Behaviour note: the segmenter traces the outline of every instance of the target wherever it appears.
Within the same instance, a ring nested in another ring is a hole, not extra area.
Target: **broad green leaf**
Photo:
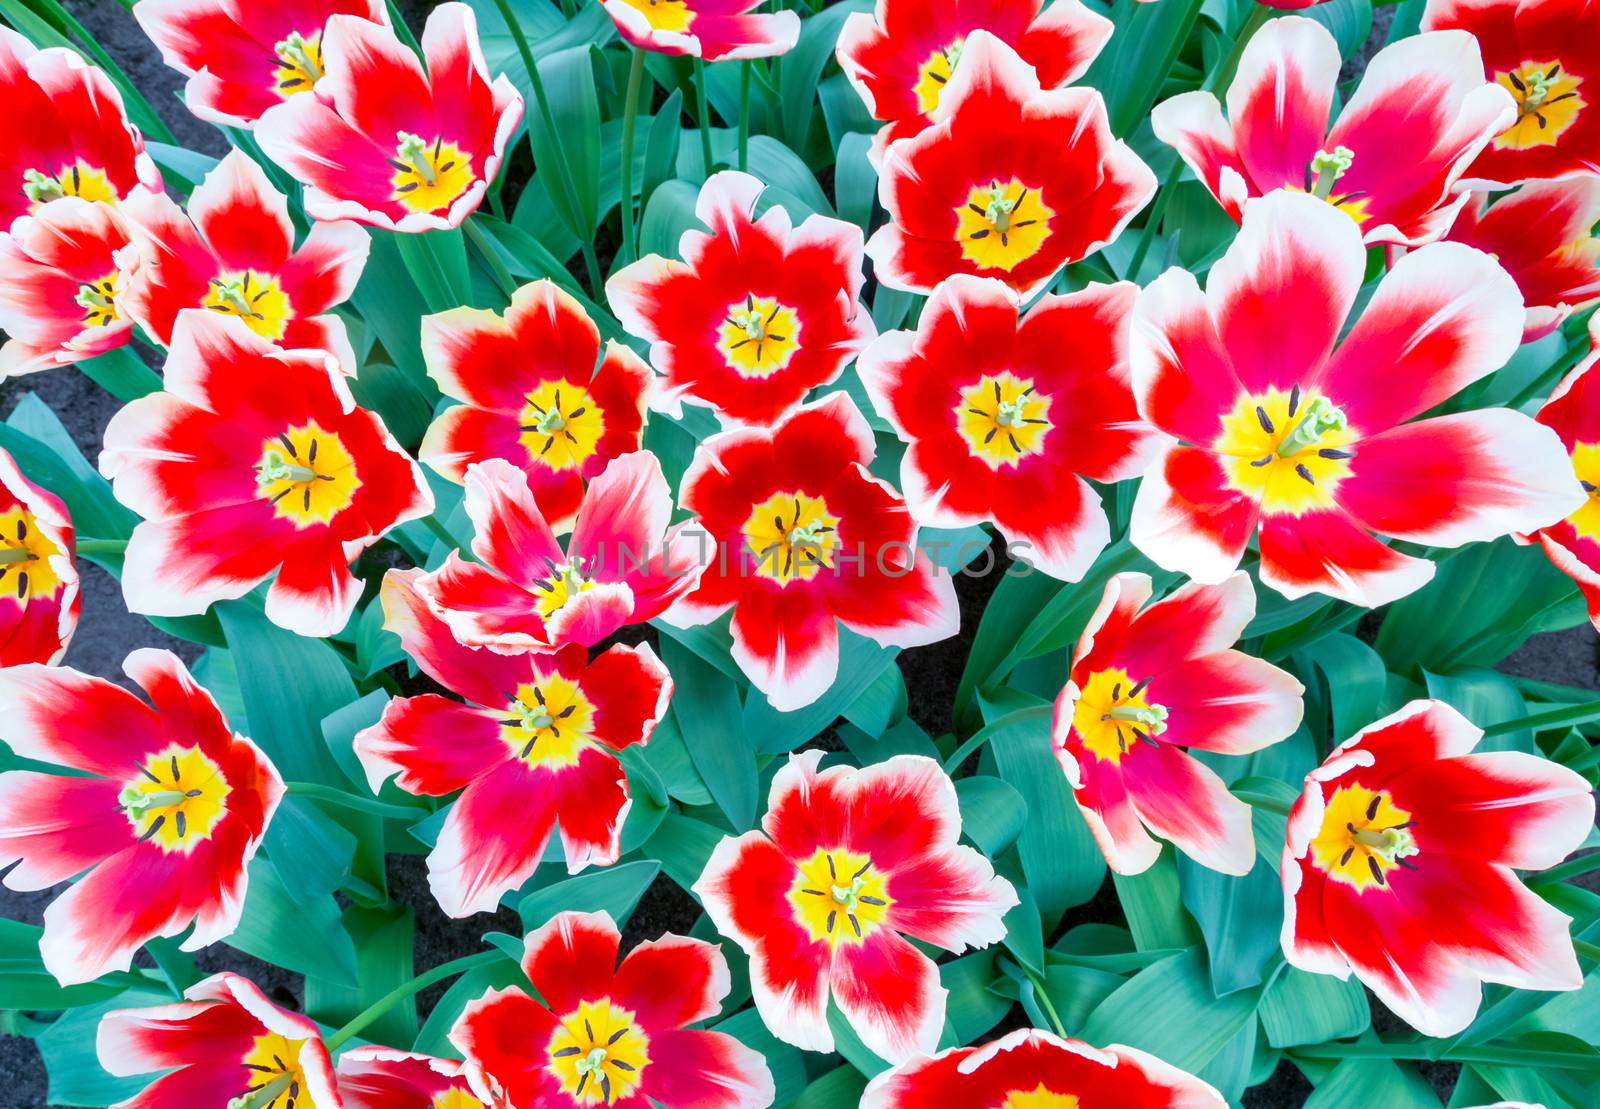
[[[1305,1109],[1373,1109],[1376,1105],[1388,1109],[1438,1109],[1439,1102],[1429,1085],[1411,1065],[1380,1059],[1351,1058],[1339,1063],[1317,1086],[1305,1103]]]
[[[358,984],[352,987],[308,976],[306,981],[304,1001],[307,1013],[331,1027],[343,1024],[413,976],[414,917],[410,906],[392,904],[382,908],[349,907],[343,914],[344,928],[356,943]],[[391,1044],[409,1044],[417,1034],[417,1001],[413,995],[391,1008],[361,1032],[372,1041]]]
[[[127,1008],[139,1008],[173,1003],[172,996],[142,989],[133,989],[113,999],[69,1011],[33,1040],[43,1059],[49,1081],[47,1098],[50,1105],[102,1107],[119,1103],[135,1095],[152,1081],[150,1076],[116,1077],[107,1073],[100,1064],[96,1049],[96,1034],[101,1019],[107,1012]]]
[[[459,1058],[461,1053],[448,1041],[448,1034],[467,1004],[478,999],[491,989],[503,989],[514,985],[526,990],[528,985],[516,960],[508,959],[483,967],[475,967],[459,977],[434,1005],[411,1047],[415,1051],[440,1057]]]
[[[640,899],[661,870],[661,864],[653,860],[639,860],[579,875],[536,890],[524,898],[517,907],[525,929],[530,931],[541,926],[562,911],[607,912],[619,926],[624,925]]]
[[[839,628],[839,664],[834,683],[813,702],[795,711],[783,712],[775,709],[763,694],[752,686],[747,694],[743,714],[744,735],[758,738],[759,749],[765,753],[779,753],[794,750],[821,732],[850,707],[887,671],[894,669],[898,649],[882,647],[873,641],[846,629]]]
[[[734,829],[750,828],[756,816],[758,782],[754,751],[744,725],[738,690],[734,682],[669,637],[660,641],[662,657],[675,679],[672,709],[694,767]]]
[[[853,1067],[846,1065],[832,1070],[810,1084],[800,1096],[789,1104],[787,1109],[857,1109],[866,1085],[866,1077]]]
[[[544,176],[551,198],[569,231],[577,238],[587,240],[599,222],[600,160],[599,138],[600,116],[590,44],[584,44],[543,54],[536,58],[552,118],[548,122],[534,100],[529,102],[528,129],[536,164]],[[563,164],[567,166],[573,192],[553,183],[566,180],[550,172]]]
[[[1205,938],[1213,990],[1220,996],[1260,985],[1271,962],[1278,957],[1283,913],[1283,892],[1277,873],[1264,860],[1255,859],[1252,870],[1242,877],[1222,874],[1204,867],[1180,854],[1177,863],[1183,902],[1197,922]]]
[[[702,873],[713,851],[727,834],[722,830],[690,817],[668,813],[647,845],[649,855],[660,860],[663,869],[684,891],[689,892]]]
[[[1149,868],[1136,875],[1111,874],[1117,895],[1134,941],[1140,951],[1160,951],[1186,948],[1201,941],[1199,929],[1187,912],[1179,911],[1182,905],[1179,873],[1175,850],[1168,845]]]
[[[995,859],[1015,841],[1025,825],[1028,814],[1027,802],[1018,790],[1003,780],[989,776],[974,776],[957,780],[956,787],[962,821],[962,831],[988,858]]]
[[[845,19],[853,12],[871,10],[870,0],[845,0],[841,3],[827,5],[820,12],[804,19],[797,45],[784,56],[779,85],[782,135],[790,145],[803,149],[810,128],[816,89],[824,68],[832,57],[837,39]]]
[[[239,927],[225,942],[229,947],[294,971],[352,987],[358,983],[357,960],[353,942],[343,926],[339,908],[331,894],[307,898],[294,898],[279,879],[276,871],[265,859],[257,858],[250,863],[248,888]]]
[[[1258,1013],[1265,1037],[1273,1047],[1286,1048],[1358,1036],[1372,1021],[1365,990],[1353,977],[1343,981],[1328,975],[1314,974],[1286,965],[1265,990]]]
[[[1003,1018],[1010,1007],[1010,1000],[991,991],[988,986],[999,976],[993,948],[972,952],[944,963],[939,966],[941,983],[948,992],[945,1033],[939,1044],[943,1047],[971,1043],[982,1037]]]
[[[1182,1070],[1198,1071],[1220,1052],[1254,1013],[1259,995],[1256,991],[1240,991],[1218,999],[1212,992],[1203,955],[1195,948],[1148,966],[1120,987],[1095,1009],[1084,1026],[1082,1038],[1091,1043],[1119,1042],[1147,1051]]]
[[[765,1060],[773,1076],[776,1093],[775,1103],[780,1105],[801,1094],[806,1085],[806,1069],[804,1053],[773,1036],[754,1009],[747,1009],[713,1024],[712,1029],[730,1035],[759,1052]]]

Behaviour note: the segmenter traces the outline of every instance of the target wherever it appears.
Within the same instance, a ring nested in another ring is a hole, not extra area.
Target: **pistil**
[[[23,546],[0,548],[0,566],[7,566],[33,560],[35,556],[30,550]]]
[[[58,178],[50,176],[36,169],[29,169],[24,172],[23,192],[31,202],[41,204],[68,196],[62,182]]]
[[[1110,708],[1106,714],[1106,719],[1143,725],[1151,734],[1158,735],[1165,731],[1167,726],[1168,711],[1163,705],[1153,705],[1143,706],[1124,705]]]
[[[108,279],[102,284],[86,283],[81,285],[74,298],[75,302],[86,310],[85,321],[93,320],[97,316],[104,316],[108,322],[117,318],[114,296],[114,287]]]
[[[1332,152],[1318,150],[1311,160],[1310,167],[1314,180],[1310,192],[1320,199],[1328,200],[1335,184],[1352,166],[1355,153],[1347,147],[1338,146]]]
[[[420,135],[402,131],[397,133],[398,142],[397,151],[398,158],[430,188],[438,182],[438,172],[433,163],[427,142]]]
[[[292,32],[275,46],[275,54],[287,67],[300,71],[312,85],[322,78],[324,72],[318,60],[316,48],[312,43],[297,32]],[[297,80],[284,83],[297,85],[301,82]]]
[[[306,484],[319,478],[317,472],[305,466],[289,461],[282,455],[274,451],[268,451],[258,466],[258,483],[267,487],[281,481],[286,481],[296,484]]]
[[[1321,396],[1312,399],[1306,406],[1304,415],[1278,445],[1275,452],[1279,458],[1290,458],[1305,450],[1313,448],[1326,435],[1347,430],[1348,422],[1343,411]]]

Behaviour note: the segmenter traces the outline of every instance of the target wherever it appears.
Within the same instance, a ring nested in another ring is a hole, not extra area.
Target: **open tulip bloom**
[[[687,55],[709,61],[761,58],[785,54],[797,44],[801,20],[794,11],[756,12],[763,5],[757,0],[602,0],[622,39],[637,48],[667,55]]]
[[[0,669],[27,663],[55,664],[61,661],[77,628],[81,605],[79,577],[74,557],[74,531],[65,506],[52,494],[26,479],[10,454],[0,449]]]
[[[429,514],[433,502],[417,464],[402,452],[377,415],[355,405],[342,369],[323,351],[279,349],[234,317],[188,308],[178,318],[165,368],[165,391],[140,398],[119,411],[107,427],[100,467],[122,502],[144,518],[129,541],[123,575],[124,596],[131,610],[156,615],[198,615],[216,601],[241,597],[272,576],[264,607],[269,620],[305,635],[331,635],[344,627],[359,598],[360,586],[347,564],[391,526]]]
[[[220,125],[248,128],[268,109],[292,97],[310,93],[324,72],[322,35],[330,15],[345,14],[388,26],[388,7],[382,0],[275,0],[269,3],[239,3],[234,0],[140,0],[132,10],[141,27],[159,48],[166,63],[189,77],[184,94],[185,105],[198,117]]]
[[[308,216],[323,221],[347,219],[405,233],[457,227],[484,199],[522,114],[522,100],[504,74],[490,81],[478,40],[475,14],[465,3],[445,3],[431,10],[421,41],[426,66],[387,26],[350,15],[330,16],[320,42],[323,73],[309,96],[294,96],[266,110],[256,126],[255,135],[265,153],[306,186],[303,202]]]
[[[444,394],[462,402],[441,412],[429,427],[418,455],[423,462],[452,481],[463,483],[468,465],[495,457],[523,470],[541,514],[557,532],[570,530],[582,500],[585,483],[599,475],[614,458],[640,449],[646,404],[655,378],[648,366],[627,346],[608,341],[602,350],[598,328],[574,298],[547,279],[518,287],[505,314],[464,307],[422,318],[422,348],[429,373]]]
[[[554,650],[570,643],[591,647],[621,627],[653,619],[698,584],[705,560],[704,544],[686,532],[690,524],[668,525],[672,510],[670,490],[655,455],[640,450],[615,459],[588,485],[565,550],[540,510],[525,474],[500,458],[471,464],[465,477],[466,512],[474,525],[473,563],[453,551],[440,569],[418,580],[416,590],[463,644],[509,654]]]
[[[1600,485],[1600,367],[1600,316],[1592,317],[1590,327],[1592,349],[1590,355],[1563,379],[1537,414],[1536,420],[1554,431],[1569,454],[1570,467],[1584,489],[1585,499],[1569,516],[1538,531],[1534,537],[1554,565],[1576,581],[1586,600],[1591,620],[1600,628],[1600,500],[1596,500]]]
[[[617,962],[622,936],[608,913],[561,912],[526,937],[521,966],[539,1001],[517,986],[492,991],[468,1005],[449,1036],[480,1076],[480,1093],[500,1096],[515,1109],[579,1109],[599,1105],[641,1109],[653,1104],[696,1109],[767,1109],[774,1097],[774,1081],[762,1056],[728,1033],[685,1027],[717,1016],[731,988],[729,968],[719,946],[670,933],[638,945]]]
[[[18,863],[3,879],[12,889],[39,890],[89,872],[47,908],[41,952],[46,968],[64,984],[87,982],[111,970],[128,970],[135,950],[152,938],[177,936],[194,923],[182,949],[196,950],[230,935],[238,925],[246,893],[247,869],[283,793],[283,782],[269,760],[251,741],[232,732],[213,698],[169,651],[141,648],[128,656],[123,670],[143,689],[150,703],[108,681],[67,669],[30,664],[0,668],[0,697],[7,708],[0,735],[16,755],[70,768],[72,776],[17,769],[0,774],[0,866]]]
[[[428,676],[466,699],[466,703],[431,694],[389,700],[379,723],[357,734],[354,747],[374,792],[393,775],[402,789],[421,796],[444,796],[461,789],[428,860],[430,886],[446,914],[459,917],[494,909],[501,897],[531,877],[557,824],[570,872],[615,862],[620,854],[620,833],[630,805],[628,784],[615,752],[648,741],[671,696],[672,679],[649,647],[614,645],[590,660],[581,645],[555,652],[509,655],[461,646],[415,592],[418,571],[390,571],[382,588],[385,623]]]
[[[337,1068],[338,1091],[345,1109],[487,1109],[486,1103],[475,1096],[470,1065],[454,1059],[445,1059],[377,1046],[363,1046],[348,1050],[339,1057]]]
[[[232,150],[190,195],[187,214],[166,194],[139,193],[119,207],[128,221],[134,244],[125,259],[126,275],[115,305],[156,341],[169,346],[179,312],[190,307],[240,319],[253,332],[288,349],[317,348],[335,355],[346,372],[353,374],[357,364],[342,320],[328,310],[348,299],[365,265],[370,244],[366,231],[350,221],[316,223],[298,250],[285,196],[274,189],[261,168],[242,151]]]
[[[866,245],[879,282],[892,288],[927,293],[947,277],[960,273],[1000,279],[1025,300],[1047,287],[1062,269],[1112,242],[1154,194],[1157,182],[1151,170],[1126,144],[1112,136],[1102,95],[1090,88],[1042,89],[1038,72],[1001,39],[983,30],[971,32],[926,129],[888,146],[879,180],[879,197],[892,222],[878,228]]]
[[[9,228],[16,217],[66,195],[96,202],[116,202],[140,186],[159,192],[163,181],[137,130],[128,121],[119,92],[106,73],[85,63],[75,51],[63,48],[36,49],[26,38],[7,27],[0,27],[0,102],[6,106],[0,124],[0,232]]]
[[[682,541],[701,544],[711,559],[698,583],[664,614],[666,622],[682,627],[708,624],[731,609],[732,656],[749,679],[779,710],[790,711],[815,701],[834,682],[840,664],[837,622],[886,646],[909,647],[935,642],[954,634],[960,621],[953,584],[916,546],[917,527],[900,495],[866,470],[876,451],[871,429],[848,395],[841,392],[801,407],[773,429],[735,429],[711,436],[701,444],[681,484],[680,501],[695,517]]]
[[[875,120],[885,122],[873,139],[872,154],[879,160],[890,142],[919,133],[932,123],[944,89],[952,77],[970,34],[982,29],[1012,47],[1026,64],[1032,66],[1043,89],[1059,88],[1081,77],[1112,35],[1113,22],[1076,0],[1057,0],[1041,11],[1041,0],[877,0],[873,13],[854,12],[846,18],[835,49],[839,64]]]
[[[959,275],[942,284],[925,305],[916,331],[886,332],[863,355],[857,368],[874,407],[909,445],[901,464],[900,482],[913,517],[926,526],[957,528],[990,521],[1006,536],[1012,555],[1065,582],[1079,580],[1110,540],[1110,527],[1098,495],[1084,478],[1108,483],[1139,476],[1159,451],[1165,438],[1137,418],[1125,355],[1136,287],[1129,283],[1096,285],[1066,296],[1044,295],[1024,316],[1002,282]]]
[[[1595,83],[1600,81],[1600,12],[1590,0],[1428,0],[1421,24],[1425,30],[1456,29],[1472,33],[1482,46],[1485,74],[1515,99],[1516,112],[1473,163],[1468,177],[1502,185],[1533,179],[1554,179],[1582,173],[1600,173],[1600,105],[1595,98]]]
[[[901,755],[859,770],[842,766],[820,769],[823,752],[812,750],[792,756],[774,778],[761,828],[721,840],[694,889],[720,933],[735,940],[750,957],[751,990],[763,1020],[774,1036],[809,1051],[833,1051],[835,1042],[827,1018],[830,996],[866,1046],[893,1064],[934,1050],[944,1024],[946,994],[933,961],[910,943],[907,936],[955,953],[996,943],[1006,935],[1000,918],[1019,901],[1014,889],[979,852],[957,843],[962,826],[953,782],[931,758]]]
[[[1464,32],[1444,32],[1401,39],[1373,57],[1358,88],[1330,126],[1329,118],[1342,62],[1333,34],[1311,19],[1293,16],[1272,20],[1249,41],[1226,96],[1227,119],[1213,93],[1195,90],[1164,101],[1151,116],[1157,136],[1176,149],[1231,217],[1241,219],[1247,200],[1283,188],[1312,193],[1353,218],[1369,243],[1420,244],[1442,237],[1469,196],[1456,185],[1474,158],[1515,115],[1509,93],[1484,79],[1478,42]]]
[[[1584,500],[1555,434],[1514,410],[1494,409],[1412,419],[1504,364],[1520,343],[1525,313],[1515,283],[1490,257],[1458,243],[1437,243],[1410,252],[1391,268],[1347,332],[1340,336],[1362,283],[1367,258],[1355,223],[1314,197],[1280,191],[1250,204],[1240,234],[1211,270],[1204,294],[1188,271],[1169,270],[1140,293],[1135,310],[1131,366],[1140,413],[1180,441],[1142,480],[1132,514],[1131,539],[1156,564],[1208,583],[1220,582],[1237,567],[1252,536],[1258,536],[1261,581],[1292,599],[1314,591],[1369,608],[1408,594],[1433,577],[1434,563],[1386,546],[1370,533],[1446,548],[1539,529],[1573,512]]]
[[[860,1103],[860,1109],[949,1109],[956,1106],[999,1106],[1008,1109],[1067,1109],[1116,1106],[1125,1109],[1224,1109],[1227,1103],[1209,1084],[1142,1051],[1115,1043],[1103,1049],[1034,1029],[1020,1029],[979,1047],[951,1048],[930,1058],[913,1059],[873,1078]]]
[[[710,407],[727,422],[770,425],[802,401],[811,389],[831,383],[875,333],[870,315],[860,304],[863,250],[861,229],[836,219],[812,214],[796,229],[784,208],[775,204],[757,219],[756,203],[765,186],[749,174],[727,171],[713,175],[701,189],[695,215],[710,231],[686,230],[679,245],[680,262],[649,254],[617,272],[606,285],[607,300],[626,329],[650,342],[652,362],[665,378],[652,400],[657,408],[679,417],[683,401]]]
[[[1074,653],[1070,679],[1056,701],[1053,735],[1057,755],[1092,834],[1114,872],[1140,874],[1156,861],[1162,846],[1150,833],[1168,840],[1200,864],[1231,875],[1250,872],[1256,856],[1249,806],[1232,795],[1216,773],[1181,749],[1185,747],[1231,755],[1247,755],[1288,737],[1299,725],[1303,712],[1301,683],[1278,667],[1231,648],[1255,614],[1255,597],[1248,575],[1238,571],[1218,586],[1187,585],[1148,607],[1153,585],[1146,574],[1126,573],[1113,576]]]
[[[229,1106],[253,1096],[259,1109],[286,1109],[291,1101],[299,1109],[343,1109],[333,1068],[316,1022],[275,1005],[251,981],[225,971],[191,986],[177,1004],[110,1011],[101,1020],[96,1043],[100,1064],[113,1075],[132,1076],[167,1071],[134,1097],[117,1103],[112,1109],[175,1109],[179,1106]],[[446,1104],[445,1109],[469,1109],[471,1103],[460,1106]]]
[[[1483,980],[1540,991],[1576,990],[1582,983],[1566,915],[1524,887],[1512,870],[1546,870],[1578,847],[1594,828],[1595,804],[1589,783],[1577,773],[1535,755],[1516,751],[1472,752],[1484,734],[1454,709],[1439,701],[1416,701],[1355,734],[1310,773],[1291,811],[1281,868],[1285,899],[1282,949],[1292,966],[1346,979],[1352,972],[1394,1012],[1427,1036],[1449,1037],[1469,1026],[1477,1012]]]

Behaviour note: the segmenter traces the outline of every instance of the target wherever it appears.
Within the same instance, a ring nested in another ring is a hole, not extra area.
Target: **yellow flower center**
[[[829,514],[825,501],[799,492],[779,492],[754,507],[742,530],[747,548],[756,561],[756,573],[784,585],[795,580],[811,580],[823,567],[834,567],[834,556],[839,546],[837,530],[838,517]]]
[[[1600,443],[1577,443],[1572,451],[1571,458],[1575,474],[1589,496],[1587,500],[1567,518],[1581,539],[1600,540],[1600,496],[1596,496],[1600,488]]]
[[[1122,668],[1109,668],[1091,673],[1085,682],[1074,710],[1073,729],[1084,747],[1100,761],[1118,763],[1131,744],[1141,742],[1154,744],[1153,736],[1161,734],[1166,728],[1167,711],[1165,707],[1151,702],[1144,695],[1148,679],[1135,680]]]
[[[207,839],[226,811],[225,801],[232,790],[217,763],[195,746],[170,745],[136,765],[138,773],[119,792],[119,801],[140,840],[149,840],[168,851],[191,852],[198,843]]]
[[[918,71],[918,78],[913,87],[913,91],[917,98],[919,110],[925,115],[931,117],[938,105],[939,99],[959,60],[964,43],[964,38],[957,38],[945,46],[935,50],[924,60]]]
[[[397,137],[396,156],[389,161],[395,172],[391,175],[392,198],[413,212],[428,213],[447,208],[475,182],[470,158],[455,144],[436,137],[431,144],[418,135],[400,131]]]
[[[352,458],[337,436],[324,431],[313,421],[289,430],[263,442],[261,460],[256,467],[257,495],[274,505],[278,517],[290,519],[299,528],[317,524],[326,524],[351,504],[361,483]]]
[[[1340,146],[1331,151],[1318,150],[1306,166],[1304,187],[1292,183],[1285,186],[1289,191],[1310,193],[1346,213],[1360,226],[1369,218],[1369,194],[1365,191],[1342,191],[1336,188],[1337,182],[1352,166],[1356,155],[1348,148]]]
[[[1321,829],[1311,843],[1311,861],[1333,879],[1349,884],[1359,891],[1388,884],[1388,873],[1397,867],[1414,868],[1406,859],[1419,852],[1410,831],[1411,813],[1396,807],[1387,792],[1377,792],[1357,784],[1337,788],[1327,803]]]
[[[34,598],[55,598],[61,587],[61,581],[48,559],[62,553],[61,548],[38,528],[34,516],[19,505],[0,513],[0,597],[23,608]]]
[[[551,568],[551,577],[532,583],[539,594],[536,603],[536,609],[541,618],[547,620],[574,596],[593,588],[593,581],[585,574],[580,559]]]
[[[294,31],[274,46],[275,67],[272,76],[274,89],[284,100],[300,92],[309,91],[324,74],[324,68],[320,40],[321,31],[317,30],[307,37]]]
[[[80,284],[79,290],[74,299],[85,311],[82,321],[85,329],[106,326],[117,321],[119,317],[116,301],[118,270],[112,269],[95,281]]]
[[[530,458],[556,471],[577,468],[592,457],[605,430],[603,413],[586,388],[563,379],[544,381],[527,395],[527,402],[521,412],[519,441],[529,453]]]
[[[795,311],[771,298],[752,295],[730,307],[718,329],[718,348],[730,368],[747,378],[765,378],[787,366],[799,347],[800,324]]]
[[[955,210],[958,220],[957,235],[963,258],[981,268],[995,268],[1008,271],[1038,252],[1050,234],[1050,221],[1055,213],[1043,201],[1040,191],[1012,178],[1008,183],[994,182],[970,190],[965,204]]]
[[[1057,1093],[1049,1089],[1041,1082],[1033,1091],[1012,1091],[998,1109],[1078,1109],[1079,1099],[1074,1095]]]
[[[683,0],[623,0],[630,6],[643,13],[652,28],[656,30],[681,33],[688,31],[696,15]]]
[[[610,1105],[628,1098],[641,1086],[642,1074],[650,1063],[648,1036],[637,1026],[635,1013],[613,1004],[608,997],[580,1003],[576,1010],[560,1019],[546,1049],[551,1073],[557,1078],[562,1092],[581,1105]]]
[[[799,922],[806,928],[812,940],[825,940],[834,948],[842,944],[862,944],[871,931],[885,922],[892,901],[887,894],[885,877],[873,868],[869,856],[843,849],[819,849],[812,857],[798,866],[796,876],[787,896]]]
[[[1518,119],[1493,140],[1495,149],[1523,149],[1538,146],[1554,146],[1561,135],[1572,126],[1586,102],[1577,90],[1584,80],[1567,72],[1558,61],[1525,62],[1515,70],[1497,73],[1495,80],[1513,94],[1518,104]]]
[[[239,317],[255,333],[275,342],[282,339],[288,322],[294,317],[293,307],[275,276],[252,270],[224,272],[212,278],[202,305],[216,313]]]
[[[305,1082],[298,1061],[303,1041],[290,1039],[277,1033],[267,1032],[255,1038],[251,1048],[242,1059],[242,1064],[251,1074],[250,1083],[240,1095],[228,1103],[229,1107],[246,1104],[252,1109],[293,1109],[295,1105],[308,1106],[311,1101],[305,1096]]]
[[[501,729],[502,738],[529,767],[562,767],[574,765],[593,725],[594,706],[577,684],[557,673],[551,673],[532,682],[519,685],[514,699],[508,703],[506,720]]]
[[[437,1093],[431,1102],[429,1109],[484,1109],[484,1103],[465,1090],[458,1087],[453,1087]]]
[[[1035,392],[1032,378],[1020,378],[1005,370],[998,374],[982,376],[978,382],[962,391],[960,402],[954,411],[958,428],[973,455],[995,469],[1004,464],[1015,464],[1023,458],[1038,453],[1051,424],[1047,417],[1051,401]]]
[[[1230,487],[1257,500],[1265,512],[1297,514],[1332,507],[1337,484],[1350,473],[1351,451],[1345,449],[1357,438],[1340,409],[1318,394],[1303,394],[1296,385],[1288,393],[1274,387],[1261,394],[1243,394],[1222,421],[1223,429],[1211,448],[1221,456]]]
[[[79,159],[52,175],[36,169],[24,170],[22,191],[30,202],[30,211],[52,200],[74,195],[89,201],[115,203],[120,196],[104,171]]]

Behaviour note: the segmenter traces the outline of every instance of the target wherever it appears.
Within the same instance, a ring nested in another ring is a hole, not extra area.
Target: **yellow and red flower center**
[[[1013,178],[1006,182],[996,181],[970,189],[964,204],[957,208],[957,236],[963,258],[978,267],[1009,270],[1036,254],[1050,235],[1050,221],[1055,213],[1045,204],[1040,190]]]
[[[509,703],[501,732],[502,738],[529,767],[564,767],[576,764],[582,748],[593,730],[595,707],[577,683],[556,672],[519,685],[514,698]]]
[[[560,1018],[546,1048],[550,1072],[556,1077],[562,1092],[581,1105],[610,1105],[630,1098],[641,1085],[643,1074],[650,1064],[648,1035],[637,1025],[636,1014],[604,998],[581,1002],[574,1011]]]
[[[1518,104],[1518,119],[1493,140],[1495,149],[1519,149],[1555,145],[1560,135],[1571,127],[1587,103],[1578,90],[1584,79],[1568,72],[1558,61],[1526,61],[1515,70],[1496,73],[1495,80],[1513,94]]]
[[[289,321],[295,317],[293,307],[275,276],[252,270],[223,272],[212,279],[201,305],[219,314],[237,316],[255,333],[275,342],[282,339]]]
[[[680,33],[687,32],[697,15],[684,0],[624,0],[624,2],[642,13],[652,28],[656,30]]]
[[[53,173],[31,168],[24,171],[22,191],[30,202],[30,210],[56,199],[75,195],[89,201],[114,203],[120,198],[117,190],[103,170],[79,159]]]
[[[536,610],[541,618],[547,620],[573,597],[592,588],[594,583],[585,571],[581,559],[577,559],[550,568],[550,577],[533,582],[533,586],[537,593]]]
[[[795,580],[810,580],[823,568],[832,568],[839,545],[837,527],[840,519],[829,513],[825,500],[799,492],[779,492],[755,506],[743,527],[743,534],[748,551],[756,561],[755,573],[784,585]]]
[[[1387,792],[1375,791],[1359,785],[1339,786],[1327,801],[1322,826],[1310,846],[1311,861],[1333,879],[1351,885],[1358,891],[1389,885],[1388,873],[1397,867],[1415,868],[1407,859],[1419,852],[1409,828],[1412,824],[1411,813],[1397,807]]]
[[[962,391],[959,404],[954,411],[958,428],[973,455],[995,469],[1004,464],[1013,464],[1041,450],[1044,438],[1052,425],[1048,419],[1051,403],[1049,398],[1035,392],[1033,379],[1019,377],[1006,370],[998,374],[986,375]]]
[[[1593,541],[1600,541],[1600,442],[1576,444],[1570,454],[1575,474],[1588,495],[1588,499],[1567,518],[1579,537]]]
[[[311,1104],[306,1096],[304,1076],[298,1061],[304,1040],[293,1040],[277,1033],[267,1032],[255,1038],[251,1048],[242,1059],[242,1066],[251,1073],[249,1083],[236,1100],[249,1105],[251,1109],[290,1109]]]
[[[392,198],[412,212],[429,213],[447,208],[475,182],[471,159],[454,143],[437,136],[431,142],[414,133],[398,132],[395,156],[389,160],[394,172],[391,177]]]
[[[0,597],[22,607],[35,598],[52,599],[61,590],[61,581],[49,559],[63,553],[60,547],[40,530],[33,515],[19,505],[0,513]]]
[[[1005,1100],[995,1109],[1078,1109],[1079,1101],[1077,1095],[1057,1093],[1041,1082],[1037,1087],[1030,1091],[1017,1090],[1010,1092]]]
[[[292,32],[276,44],[273,51],[275,64],[272,73],[273,88],[284,100],[298,93],[309,91],[325,73],[320,38],[322,33],[318,30],[309,35]]]
[[[1168,712],[1164,706],[1150,702],[1145,695],[1148,679],[1136,680],[1123,669],[1112,667],[1091,673],[1084,683],[1074,710],[1073,729],[1083,746],[1100,761],[1116,764],[1135,742],[1155,743],[1153,737],[1165,731]]]
[[[1349,148],[1338,146],[1332,152],[1318,150],[1306,166],[1304,189],[1292,184],[1287,186],[1290,191],[1310,193],[1344,212],[1360,225],[1370,218],[1368,193],[1364,191],[1341,191],[1336,188],[1337,181],[1353,166],[1355,155]]]
[[[361,483],[352,458],[337,436],[323,430],[314,420],[292,428],[263,442],[261,459],[256,468],[257,495],[272,504],[278,517],[289,519],[298,527],[329,523],[337,514],[350,506]]]
[[[604,414],[586,388],[563,378],[543,382],[528,394],[519,419],[519,441],[528,452],[531,459],[557,471],[578,468],[593,456],[605,431]]]
[[[207,839],[226,812],[226,799],[232,791],[218,764],[196,746],[171,745],[135,764],[138,773],[127,781],[118,800],[140,841],[150,841],[167,851],[191,852],[197,844]]]
[[[1230,486],[1258,501],[1264,512],[1298,514],[1332,507],[1337,484],[1349,475],[1352,452],[1347,449],[1357,438],[1341,410],[1319,394],[1303,394],[1298,385],[1286,392],[1274,387],[1260,394],[1242,394],[1231,411],[1222,418],[1222,432],[1210,447],[1220,456]]]
[[[730,307],[718,329],[717,347],[732,370],[747,378],[764,378],[785,368],[799,348],[800,323],[795,310],[769,297],[758,297],[752,294]]]
[[[484,1103],[465,1090],[458,1087],[452,1087],[436,1094],[430,1104],[428,1109],[484,1109]]]
[[[118,271],[113,269],[94,281],[81,283],[74,299],[79,306],[86,309],[81,321],[86,329],[111,325],[120,318],[116,302]]]
[[[925,115],[931,117],[938,105],[939,99],[955,68],[959,61],[964,43],[964,38],[958,38],[944,46],[934,50],[919,67],[913,90],[918,102],[919,110]]]
[[[821,849],[799,865],[787,897],[798,919],[813,941],[827,941],[833,948],[843,944],[860,944],[886,920],[892,901],[888,894],[886,877],[873,867],[869,856],[841,848]]]

